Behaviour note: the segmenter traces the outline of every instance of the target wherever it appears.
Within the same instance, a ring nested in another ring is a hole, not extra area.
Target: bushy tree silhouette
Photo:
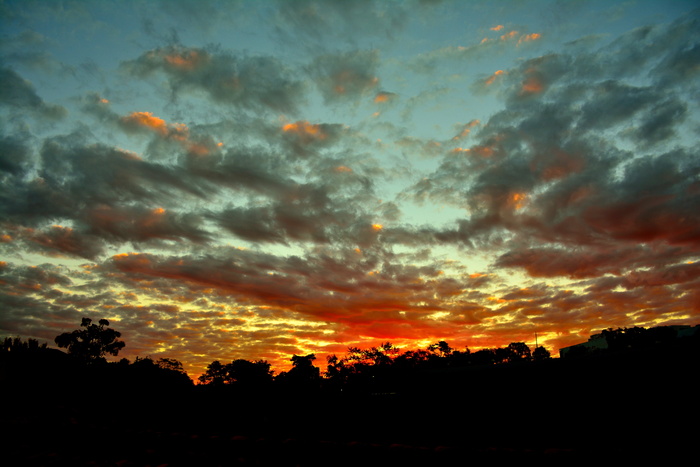
[[[273,371],[270,369],[271,365],[266,361],[260,360],[253,362],[242,359],[238,359],[226,364],[222,364],[218,361],[213,361],[207,368],[206,372],[199,377],[200,384],[215,386],[234,385],[238,388],[246,388],[250,389],[264,387],[268,385],[272,382]]]
[[[544,347],[543,346],[539,346],[535,348],[535,349],[532,353],[532,359],[535,361],[539,361],[546,360],[551,358],[550,352]]]
[[[429,346],[428,350],[441,357],[446,357],[451,355],[453,351],[449,344],[445,341],[440,341],[436,343]]]
[[[206,372],[199,376],[198,380],[201,384],[215,386],[219,386],[225,384],[227,378],[225,365],[221,364],[217,359],[207,366]]]
[[[104,356],[108,354],[110,355],[117,356],[120,350],[125,347],[125,342],[117,339],[121,337],[121,333],[109,327],[109,322],[105,319],[99,320],[98,324],[92,324],[91,318],[83,318],[81,324],[84,329],[80,329],[61,334],[55,338],[55,343],[61,348],[67,348],[69,354],[84,362],[88,363],[105,362]]]

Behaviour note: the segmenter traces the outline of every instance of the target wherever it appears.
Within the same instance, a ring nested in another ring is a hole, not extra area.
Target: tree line
[[[348,347],[344,355],[331,354],[327,357],[323,371],[316,364],[316,354],[291,356],[292,369],[275,374],[267,360],[254,360],[236,359],[227,363],[216,360],[210,363],[203,374],[196,380],[197,385],[215,390],[230,390],[254,392],[277,388],[292,392],[347,391],[391,392],[410,383],[411,378],[436,372],[463,371],[472,368],[534,364],[551,359],[549,351],[541,345],[532,351],[525,342],[513,342],[504,347],[486,348],[471,352],[469,348],[455,349],[447,342],[442,340],[421,349],[403,351],[389,341],[371,348]],[[126,381],[154,384],[175,384],[181,387],[194,386],[179,360],[168,358],[137,357],[133,363],[124,358],[116,362],[107,363],[106,356],[117,356],[127,344],[121,339],[121,333],[109,327],[109,321],[102,319],[94,324],[90,318],[83,318],[79,329],[58,335],[54,341],[59,348],[66,349],[64,353],[32,339],[23,342],[20,338],[5,338],[2,347],[3,360],[14,357],[16,368],[24,357],[50,352],[60,352],[68,361],[55,354],[51,357],[56,363],[76,367],[90,367],[95,374],[115,375],[124,385]],[[608,345],[606,352],[645,348],[661,343],[667,344],[675,339],[676,331],[669,327],[647,329],[635,327],[603,330],[602,334]],[[582,358],[592,353],[583,349],[577,349],[568,356]]]
[[[410,372],[475,366],[522,363],[550,359],[550,353],[541,346],[532,351],[524,342],[514,342],[505,347],[484,349],[472,353],[468,347],[460,350],[452,348],[446,341],[439,341],[423,349],[403,351],[390,342],[366,349],[349,347],[345,355],[328,355],[324,372],[316,364],[316,354],[294,355],[290,358],[292,368],[276,374],[266,360],[253,361],[238,359],[225,363],[215,360],[208,365],[205,372],[197,379],[197,385],[214,389],[235,389],[239,391],[257,391],[276,387],[291,391],[346,390],[375,388],[382,382]],[[121,339],[121,333],[111,328],[107,320],[102,319],[95,323],[89,318],[83,318],[79,329],[58,335],[55,339],[56,346],[66,350],[65,354],[71,360],[63,360],[54,353],[51,358],[61,360],[60,364],[91,368],[92,372],[101,374],[110,371],[122,381],[129,380],[170,382],[181,386],[194,385],[181,364],[177,359],[138,357],[132,362],[126,359],[108,363],[106,356],[117,356],[127,344]],[[13,357],[17,362],[23,357],[50,352],[61,352],[33,339],[23,341],[19,338],[6,337],[2,347],[3,360]]]

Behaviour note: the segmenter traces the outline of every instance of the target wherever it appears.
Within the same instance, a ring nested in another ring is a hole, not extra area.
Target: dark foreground
[[[696,457],[698,368],[696,355],[676,358],[643,356],[635,359],[584,360],[566,363],[555,360],[522,367],[445,370],[424,373],[382,388],[380,392],[249,392],[213,391],[197,387],[188,392],[169,392],[167,388],[143,387],[131,392],[99,383],[54,380],[42,387],[10,383],[2,414],[4,465],[189,466],[245,465],[304,466],[502,465],[514,462],[536,462],[540,465],[581,465],[587,463],[661,462],[665,465],[675,465]]]

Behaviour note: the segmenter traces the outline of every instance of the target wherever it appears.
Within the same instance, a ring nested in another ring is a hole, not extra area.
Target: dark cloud
[[[80,221],[89,233],[108,239],[120,241],[143,242],[151,240],[188,240],[196,243],[205,242],[210,238],[208,232],[202,228],[203,218],[192,213],[179,213],[161,208],[149,209],[142,207],[115,207],[104,205],[98,205],[86,211]]]
[[[345,100],[356,101],[374,89],[378,84],[377,68],[379,63],[379,54],[377,50],[359,50],[355,51],[335,54],[328,54],[317,57],[309,66],[309,72],[326,102],[331,103]]]
[[[3,136],[0,139],[0,177],[8,176],[16,176],[22,174],[26,169],[26,167],[30,161],[30,151],[17,137]]]
[[[54,225],[49,228],[42,231],[32,232],[25,238],[34,245],[41,251],[50,256],[55,255],[61,255],[79,257],[93,259],[102,254],[104,245],[101,239],[94,236],[81,234],[73,229],[57,225]]]
[[[238,56],[215,49],[211,51],[199,48],[190,48],[178,46],[171,46],[152,50],[143,54],[138,59],[123,63],[124,69],[135,76],[145,78],[159,71],[167,76],[169,85],[174,99],[181,92],[193,91],[202,93],[218,104],[228,104],[237,106],[244,110],[259,111],[269,110],[294,114],[304,93],[303,85],[283,63],[272,57],[262,56]]]
[[[31,83],[24,79],[16,72],[10,68],[0,67],[0,105],[6,106],[16,111],[28,111],[31,115],[54,120],[63,119],[67,114],[67,110],[63,107],[45,102],[36,92],[35,88]]]
[[[343,136],[344,130],[342,125],[338,124],[316,123],[316,124],[305,121],[296,121],[298,122],[287,123],[282,126],[282,141],[288,149],[290,155],[294,155],[302,157],[307,157],[311,154],[315,153],[319,150],[333,146]]]

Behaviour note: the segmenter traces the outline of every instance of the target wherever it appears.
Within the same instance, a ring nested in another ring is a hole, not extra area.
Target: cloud
[[[214,49],[210,51],[199,48],[190,48],[179,46],[170,46],[152,50],[145,53],[135,60],[126,62],[122,65],[126,71],[137,77],[146,78],[156,73],[163,73],[167,78],[173,97],[177,97],[180,92],[193,91],[202,93],[215,103],[234,105],[244,110],[255,111],[271,111],[295,114],[304,93],[303,85],[288,68],[275,58],[266,56],[238,56]]]
[[[205,242],[211,237],[201,226],[204,219],[192,213],[178,213],[159,207],[151,209],[140,207],[118,207],[103,205],[98,205],[86,211],[80,220],[90,233],[98,235],[104,238],[135,242],[142,242],[152,240],[187,240],[197,243]]]
[[[0,172],[7,176],[14,176],[21,175],[26,170],[26,166],[30,163],[30,155],[29,150],[18,138],[4,135],[0,139]]]
[[[54,225],[49,228],[42,231],[33,232],[26,236],[26,240],[39,247],[35,249],[42,251],[50,256],[54,255],[59,256],[70,256],[93,259],[102,254],[104,245],[100,238],[94,236],[82,234],[71,228],[58,225]]]
[[[392,102],[393,101],[397,98],[397,94],[391,92],[383,91],[379,91],[375,96],[373,100],[374,103],[379,104],[387,104]]]
[[[283,124],[282,129],[282,137],[285,144],[290,150],[292,154],[303,157],[308,156],[318,150],[332,146],[343,136],[344,131],[343,126],[339,124],[311,123],[307,121],[297,121]]]
[[[67,115],[67,111],[64,107],[47,103],[39,96],[31,83],[24,79],[12,69],[4,67],[0,67],[0,105],[6,106],[16,110],[25,111],[29,111],[31,115],[52,120],[58,120],[63,118]]]
[[[331,41],[346,41],[354,45],[359,37],[373,37],[382,36],[390,38],[402,29],[406,20],[408,5],[372,0],[363,0],[351,2],[340,0],[301,0],[293,2],[280,2],[275,18],[278,33],[284,45],[310,42],[309,47],[324,47]]]
[[[239,304],[261,305],[281,309],[285,313],[300,313],[314,319],[344,324],[352,327],[398,323],[419,328],[433,327],[432,321],[423,321],[428,315],[445,308],[444,300],[461,293],[462,285],[452,279],[440,277],[434,269],[399,265],[379,264],[354,250],[332,255],[325,253],[308,257],[303,260],[297,257],[282,258],[254,252],[235,250],[224,256],[203,258],[163,258],[151,255],[136,254],[122,255],[113,258],[111,264],[104,266],[125,281],[159,280],[164,279],[180,284],[186,284],[194,290],[213,288],[223,294],[233,296]],[[420,330],[415,329],[410,333],[414,335]],[[168,282],[160,282],[164,288]]]
[[[594,51],[552,54],[523,61],[518,67],[499,74],[507,106],[482,125],[473,146],[444,153],[439,169],[407,190],[416,201],[446,202],[469,208],[467,216],[457,222],[458,227],[424,230],[421,236],[433,242],[459,243],[500,252],[492,267],[519,268],[532,277],[602,280],[611,275],[621,278],[623,285],[632,277],[642,277],[646,268],[654,268],[661,274],[697,257],[700,227],[693,212],[700,209],[697,185],[698,166],[693,160],[694,149],[679,139],[690,111],[683,95],[693,89],[682,70],[664,89],[656,86],[659,71],[652,57],[666,57],[661,49],[648,41],[660,40],[671,50],[693,50],[690,23],[682,22],[664,29],[659,27],[633,32]],[[649,73],[645,82],[615,75],[621,67],[643,50],[632,38],[648,44],[642,64]],[[404,242],[419,233],[413,229],[396,238]],[[681,29],[691,36],[684,38],[675,32]],[[623,149],[631,142],[635,151]]]
[[[309,72],[326,102],[331,103],[346,100],[355,101],[376,87],[379,82],[376,72],[379,61],[379,54],[377,50],[359,50],[345,53],[323,55],[316,58],[309,67]]]
[[[17,240],[25,241],[30,248],[44,251],[50,254],[62,254],[94,259],[101,252],[105,243],[178,241],[184,239],[198,243],[208,241],[209,235],[200,227],[202,220],[195,214],[162,208],[170,206],[174,193],[198,197],[205,193],[196,182],[176,167],[146,162],[132,153],[100,145],[83,144],[79,135],[46,139],[38,155],[39,165],[35,176],[27,177],[23,162],[29,159],[28,150],[15,141],[6,141],[9,173],[0,202],[5,227],[18,229]],[[42,227],[52,223],[58,224],[48,228]],[[42,229],[26,231],[24,227]]]
[[[26,67],[45,72],[54,73],[60,71],[60,66],[52,56],[45,50],[49,44],[47,37],[35,31],[26,30],[14,35],[6,35],[0,38],[0,46],[1,60],[8,64],[13,64],[17,66]]]

